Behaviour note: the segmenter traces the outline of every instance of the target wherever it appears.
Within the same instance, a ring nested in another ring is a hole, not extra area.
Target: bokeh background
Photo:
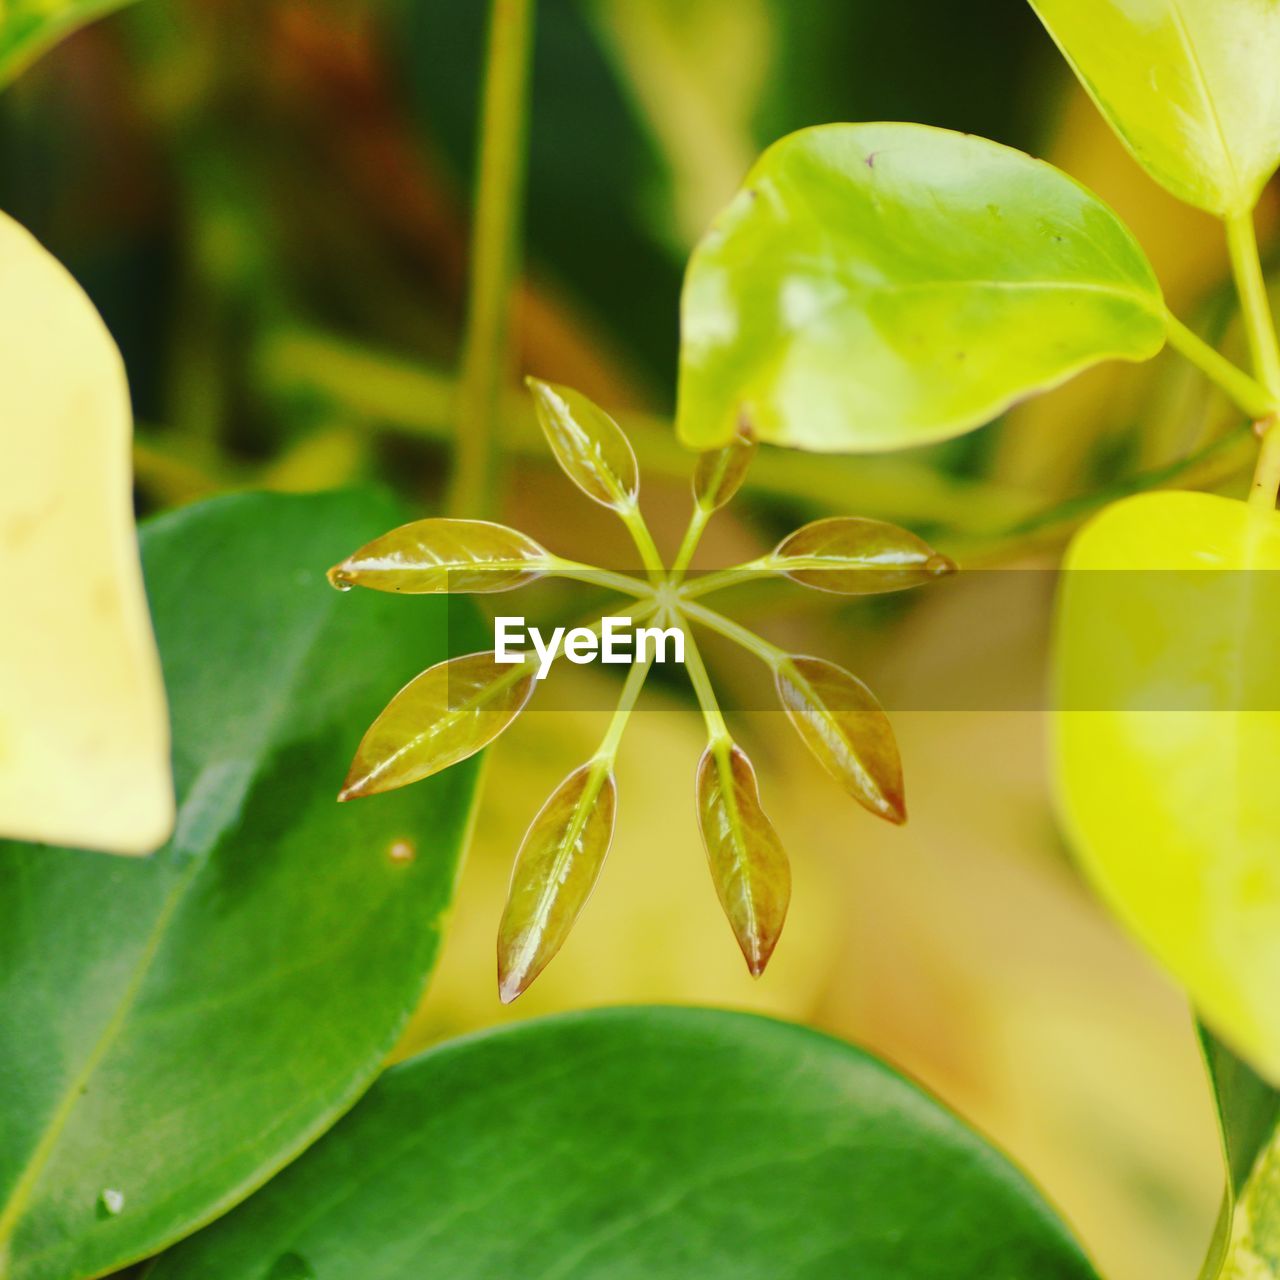
[[[751,981],[720,915],[693,818],[692,782],[702,725],[678,679],[656,682],[622,749],[619,833],[599,890],[558,961],[511,1010],[496,1001],[492,945],[511,860],[525,825],[557,781],[596,747],[603,711],[531,711],[488,757],[486,789],[441,968],[401,1051],[507,1018],[620,1001],[702,1002],[768,1010],[867,1045],[913,1074],[1008,1149],[1061,1206],[1107,1274],[1123,1280],[1194,1277],[1215,1215],[1220,1174],[1210,1106],[1187,1014],[1175,990],[1110,921],[1077,877],[1054,826],[1041,712],[1001,710],[945,691],[1042,682],[1053,580],[1006,594],[996,573],[978,588],[856,612],[790,595],[743,599],[739,614],[795,649],[837,656],[851,631],[902,700],[954,708],[896,712],[913,820],[901,831],[870,820],[811,761],[777,712],[733,715],[794,864],[792,917],[767,976]],[[137,502],[143,515],[232,487],[393,486],[417,514],[437,510],[449,476],[457,359],[465,307],[468,220],[487,6],[480,0],[143,0],[63,44],[0,98],[0,201],[69,266],[99,306],[125,355],[137,409]],[[690,248],[762,147],[788,130],[829,120],[910,119],[977,132],[1047,157],[1093,187],[1129,221],[1153,259],[1174,309],[1219,337],[1230,313],[1225,256],[1215,225],[1147,181],[1099,119],[1021,0],[540,0],[529,149],[527,262],[519,296],[519,369],[580,387],[623,418],[645,469],[644,506],[661,544],[673,548],[688,512],[687,462],[671,436],[681,271]],[[1069,530],[1103,494],[1161,477],[1235,488],[1250,449],[1238,421],[1194,376],[1165,356],[1145,368],[1103,367],[957,443],[888,457],[828,459],[765,450],[742,498],[708,533],[699,564],[745,560],[801,520],[838,511],[897,520],[972,566],[1050,569]],[[514,371],[502,424],[506,470],[490,511],[567,555],[626,563],[628,546],[606,512],[578,499],[542,451]],[[707,646],[730,705],[759,706],[762,673],[732,651]],[[560,672],[577,707],[606,707],[613,685],[598,669]]]

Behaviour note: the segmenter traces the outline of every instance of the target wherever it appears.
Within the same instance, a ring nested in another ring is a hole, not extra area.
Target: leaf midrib
[[[93,1075],[114,1046],[135,1007],[138,996],[165,939],[168,928],[200,870],[208,865],[208,860],[239,813],[239,807],[222,822],[201,851],[187,851],[191,865],[175,882],[165,897],[135,969],[114,1012],[53,1111],[44,1134],[32,1152],[0,1214],[0,1259],[22,1219],[36,1186]],[[306,667],[318,638],[335,605],[325,597],[285,678],[273,684],[279,694],[263,723],[262,741],[269,743],[299,675]]]

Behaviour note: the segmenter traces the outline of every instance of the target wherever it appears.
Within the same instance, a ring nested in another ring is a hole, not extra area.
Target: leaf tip
[[[930,577],[938,578],[949,576],[957,572],[959,568],[958,564],[948,556],[935,552],[925,561],[924,570]]]
[[[341,592],[349,592],[355,584],[355,575],[351,573],[348,567],[349,561],[343,561],[328,570],[326,576],[331,586]]]

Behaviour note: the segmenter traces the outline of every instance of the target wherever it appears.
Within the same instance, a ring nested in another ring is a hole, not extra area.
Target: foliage
[[[369,714],[378,683],[426,653],[444,653],[445,612],[427,601],[415,635],[396,625],[390,600],[372,595],[341,609],[317,566],[395,517],[386,500],[341,495],[326,497],[232,497],[177,512],[146,528],[142,553],[174,720],[179,819],[173,840],[150,859],[123,860],[28,845],[0,845],[0,1040],[4,1045],[4,1124],[0,1132],[0,1272],[9,1280],[53,1280],[94,1275],[151,1253],[243,1198],[345,1111],[377,1073],[434,965],[469,812],[475,774],[465,765],[447,778],[368,807],[335,809],[332,799],[342,744]],[[451,623],[461,638],[470,626],[458,607]]]
[[[582,493],[617,513],[629,530],[645,567],[648,581],[553,556],[516,531],[480,521],[426,519],[396,529],[352,553],[329,571],[334,586],[414,593],[505,591],[546,575],[583,578],[635,598],[630,617],[668,622],[683,632],[688,666],[710,736],[695,779],[699,820],[717,893],[752,975],[763,972],[781,931],[790,896],[790,868],[776,832],[760,804],[754,768],[729,733],[687,623],[694,620],[736,642],[764,661],[774,675],[782,704],[815,756],[871,812],[898,824],[906,820],[901,766],[889,719],[863,682],[830,662],[786,653],[695,599],[740,580],[777,574],[818,589],[848,595],[897,591],[949,573],[955,566],[912,534],[872,520],[852,519],[822,521],[789,535],[770,556],[689,582],[685,572],[707,523],[732,497],[746,476],[755,444],[744,435],[699,459],[693,473],[693,515],[670,570],[665,568],[638,506],[639,472],[632,446],[613,419],[575,390],[530,380],[540,421],[557,462]],[[568,776],[536,816],[522,843],[498,937],[499,990],[505,1003],[522,993],[560,948],[595,884],[612,839],[617,799],[614,765],[623,732],[654,657],[635,664],[599,753]],[[359,745],[340,799],[352,799],[396,788],[445,769],[479,751],[515,720],[533,692],[534,654],[507,666],[488,651],[450,660],[421,674],[394,698]]]
[[[704,1010],[652,1008],[602,1011],[528,1023],[446,1045],[387,1073],[356,1112],[252,1202],[157,1262],[150,1280],[258,1280],[263,1274],[334,1277],[380,1274],[484,1278],[517,1274],[624,1280],[643,1277],[772,1280],[780,1275],[857,1276],[887,1280],[989,1280],[993,1275],[1065,1280],[1095,1280],[1095,1272],[1023,1176],[919,1091],[856,1049],[778,1022]]]
[[[82,26],[128,4],[132,0],[5,0],[0,6],[0,90],[27,66],[55,43]]]
[[[124,368],[102,320],[69,274],[17,223],[0,213],[0,279],[6,296],[22,303],[0,308],[0,344],[6,360],[0,382],[0,420],[23,427],[7,436],[4,495],[0,495],[0,550],[5,566],[5,613],[24,624],[0,626],[0,836],[84,845],[119,853],[149,853],[169,835],[173,818],[167,711],[134,541],[128,450],[132,424]]]

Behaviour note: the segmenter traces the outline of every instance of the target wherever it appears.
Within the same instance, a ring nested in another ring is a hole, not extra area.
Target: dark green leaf
[[[755,1017],[702,1010],[653,1008],[599,1011],[521,1025],[448,1044],[386,1074],[354,1113],[246,1206],[159,1260],[149,1280],[263,1280],[277,1260],[290,1255],[322,1280],[778,1280],[1097,1280],[1087,1260],[1040,1196],[1005,1159],[917,1089],[863,1052],[808,1030]]]
[[[388,502],[354,494],[301,498],[250,495],[227,498],[171,515],[144,530],[143,561],[172,710],[179,814],[174,840],[150,859],[126,860],[27,845],[0,844],[0,1067],[4,1121],[0,1128],[0,1259],[9,1251],[6,1280],[62,1280],[99,1274],[167,1245],[245,1196],[318,1136],[369,1085],[418,999],[438,951],[441,916],[450,900],[474,785],[473,768],[371,804],[338,806],[333,798],[348,751],[393,681],[446,650],[446,621],[464,644],[480,629],[466,609],[423,600],[415,625],[406,627],[403,602],[373,593],[344,598],[328,588],[323,570],[346,549],[395,522],[398,512]]]

